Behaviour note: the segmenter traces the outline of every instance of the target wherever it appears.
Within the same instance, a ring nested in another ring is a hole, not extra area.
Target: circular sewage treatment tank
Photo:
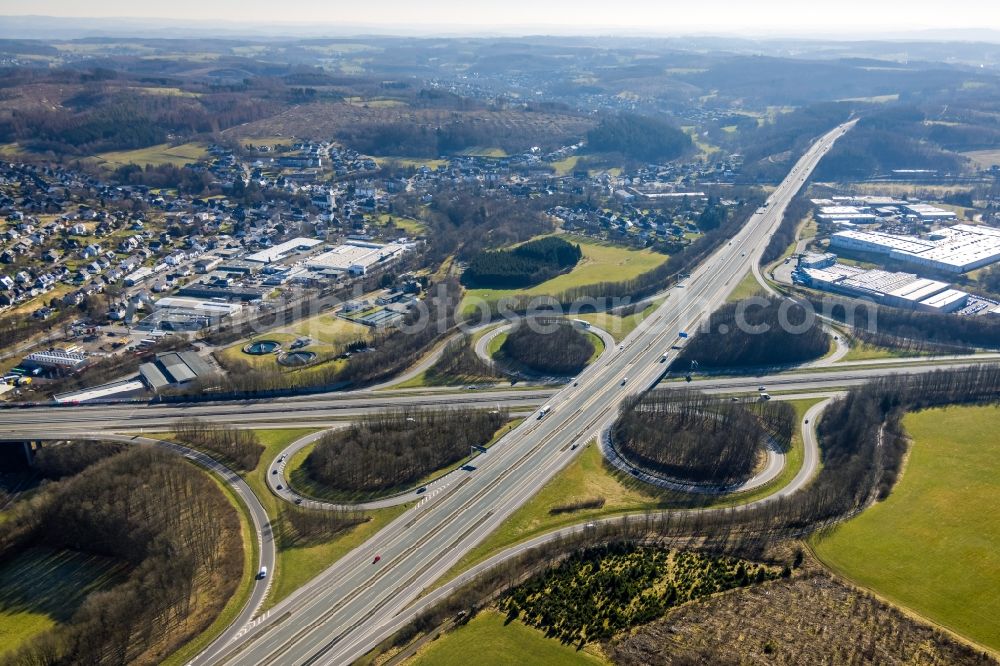
[[[310,364],[315,360],[316,356],[315,352],[303,351],[296,351],[283,354],[278,358],[278,363],[284,366],[293,367],[301,367]]]
[[[244,353],[252,355],[264,355],[273,353],[280,349],[280,343],[273,340],[260,340],[246,345],[243,349]]]

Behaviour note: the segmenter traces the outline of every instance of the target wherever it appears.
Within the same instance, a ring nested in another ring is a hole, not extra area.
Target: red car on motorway
[[[377,564],[381,559],[381,555],[376,555],[373,561],[373,564]]]

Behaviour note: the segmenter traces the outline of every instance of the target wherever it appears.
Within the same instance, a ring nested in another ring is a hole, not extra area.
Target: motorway
[[[623,348],[580,373],[577,387],[570,386],[550,397],[551,413],[543,419],[530,418],[495,445],[477,470],[435,497],[410,510],[274,608],[257,625],[238,639],[227,634],[223,651],[212,648],[193,663],[284,664],[346,664],[368,651],[400,612],[539,489],[576,455],[570,444],[587,442],[612,422],[625,395],[654,386],[662,376],[661,354],[678,340],[678,332],[691,330],[722,302],[756,261],[781,219],[786,206],[835,140],[852,127],[847,123],[821,138],[801,159],[759,212],[755,213],[730,244],[721,248],[693,271],[684,288],[677,290],[624,341]]]
[[[531,412],[567,388],[535,387],[514,389],[456,390],[452,388],[445,390],[404,390],[377,392],[362,391],[266,401],[163,405],[95,405],[91,406],[15,408],[0,411],[0,437],[9,439],[48,438],[110,431],[147,432],[167,430],[179,419],[196,417],[208,421],[259,428],[301,425],[318,427],[336,425],[367,412],[407,406],[502,406],[516,413]],[[971,364],[1000,360],[1000,354],[991,353],[965,356],[921,357],[842,362],[824,369],[817,368],[736,376],[702,377],[688,383],[678,380],[661,382],[660,388],[686,387],[716,394],[756,392],[759,385],[765,385],[769,391],[825,391],[857,385],[893,373],[904,374],[962,367]],[[607,365],[610,361],[604,360],[596,365]],[[619,358],[622,351],[616,351],[614,358]]]

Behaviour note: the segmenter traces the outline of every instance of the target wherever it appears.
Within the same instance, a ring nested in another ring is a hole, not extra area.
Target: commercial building
[[[390,243],[385,245],[362,241],[350,241],[312,258],[306,262],[306,267],[312,270],[336,270],[350,273],[354,275],[365,275],[367,271],[377,266],[386,264],[397,259],[411,248],[411,244],[401,243]]]
[[[229,301],[249,301],[262,300],[267,291],[262,288],[249,286],[227,285],[219,285],[203,282],[198,282],[184,287],[176,293],[180,296],[201,299],[219,299]]]
[[[173,332],[195,332],[238,312],[244,307],[238,303],[183,297],[164,297],[153,303],[153,312],[136,325],[136,329],[152,333],[156,331]]]
[[[303,251],[307,251],[323,243],[321,240],[299,237],[265,249],[246,256],[244,260],[257,263],[270,263],[284,258],[296,252]]]
[[[957,311],[965,307],[969,300],[969,294],[963,291],[954,289],[949,289],[933,296],[925,299],[920,302],[917,307],[919,309],[936,312],[949,313]]]
[[[893,260],[942,272],[963,273],[1000,261],[1000,229],[981,225],[958,224],[953,226],[934,231],[927,238],[851,230],[840,231],[831,236],[830,248],[840,248],[884,255]]]

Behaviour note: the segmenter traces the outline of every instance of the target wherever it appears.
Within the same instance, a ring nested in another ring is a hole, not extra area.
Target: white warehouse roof
[[[267,263],[275,261],[297,250],[304,249],[310,249],[318,245],[323,244],[321,240],[299,237],[246,256],[245,260],[260,263]]]

